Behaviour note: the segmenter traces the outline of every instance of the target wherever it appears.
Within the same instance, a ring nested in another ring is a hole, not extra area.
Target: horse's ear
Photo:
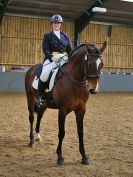
[[[91,44],[90,43],[86,43],[87,50],[88,50],[90,54],[92,51]]]
[[[102,53],[105,49],[107,45],[107,42],[105,40],[100,50],[100,53]]]

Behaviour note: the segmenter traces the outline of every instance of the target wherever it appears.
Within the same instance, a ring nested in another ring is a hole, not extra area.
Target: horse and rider
[[[63,20],[60,15],[52,15],[51,20],[52,32],[45,34],[42,45],[45,56],[44,64],[37,64],[30,68],[27,72],[25,78],[25,87],[27,99],[29,113],[30,131],[30,139],[29,146],[33,148],[34,142],[34,123],[34,113],[37,112],[37,120],[35,130],[36,135],[38,140],[41,141],[40,130],[40,125],[42,117],[46,109],[49,108],[58,109],[58,126],[59,130],[58,137],[59,140],[57,148],[57,163],[60,165],[64,165],[64,159],[62,153],[62,144],[65,134],[65,123],[66,117],[70,112],[74,111],[76,117],[78,137],[79,139],[79,150],[82,156],[82,164],[88,165],[90,163],[88,157],[85,152],[84,141],[83,121],[86,110],[86,104],[90,93],[92,94],[97,93],[99,85],[100,72],[103,66],[102,55],[103,52],[106,47],[106,42],[103,43],[101,48],[97,48],[94,44],[82,44],[72,50],[69,38],[67,35],[60,31]],[[47,94],[45,90],[47,89],[47,82],[50,76],[51,70],[59,66],[60,59],[64,59],[62,60],[65,61],[65,64],[60,66],[57,74],[61,73],[61,77],[58,77],[55,84],[50,92],[51,97],[47,98]],[[33,88],[32,84],[35,79],[37,75],[37,69],[43,68],[39,78],[38,89]]]
[[[51,70],[57,67],[59,60],[62,56],[66,61],[68,60],[68,56],[72,50],[69,38],[65,33],[61,32],[61,27],[63,22],[63,18],[59,15],[56,14],[51,17],[51,23],[52,31],[48,33],[45,34],[44,37],[42,44],[43,51],[45,55],[45,58],[43,64],[42,72],[39,79],[38,88],[38,97],[39,105],[41,105],[47,102],[45,89],[47,88],[47,81],[49,77]]]

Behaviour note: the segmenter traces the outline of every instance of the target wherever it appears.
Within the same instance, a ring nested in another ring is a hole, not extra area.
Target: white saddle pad
[[[58,68],[54,69],[49,83],[49,88],[45,91],[47,92],[51,91],[54,85],[54,83],[55,77],[58,71]],[[34,89],[38,89],[38,85],[39,77],[38,79],[36,75],[33,81],[32,85]]]

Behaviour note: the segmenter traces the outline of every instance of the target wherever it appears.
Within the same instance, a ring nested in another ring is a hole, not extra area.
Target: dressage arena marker
[[[131,72],[123,72],[125,73],[121,72],[101,72],[101,75],[106,75],[107,74],[112,75],[110,74],[119,75],[133,75],[133,73]]]

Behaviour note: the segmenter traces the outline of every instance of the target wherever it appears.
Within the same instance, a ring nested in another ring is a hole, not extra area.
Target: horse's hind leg
[[[83,122],[85,111],[85,107],[81,107],[81,108],[76,110],[75,112],[76,116],[77,128],[79,140],[79,150],[82,156],[82,164],[88,165],[89,163],[88,157],[86,156],[85,151],[83,137],[84,132],[83,131]]]
[[[46,107],[40,107],[42,108],[38,109],[37,116],[36,129],[35,127],[36,137],[36,141],[42,142],[42,140],[40,134],[40,125],[41,119],[45,110],[48,108]]]
[[[28,105],[29,115],[30,129],[30,140],[29,147],[33,147],[34,143],[34,138],[33,129],[34,115],[34,111],[35,99],[35,95],[31,95],[33,94],[29,92],[29,94],[27,98],[28,98]]]
[[[59,110],[58,121],[59,131],[58,135],[59,141],[57,149],[57,153],[58,157],[57,162],[59,165],[64,165],[64,160],[62,156],[62,142],[65,135],[65,120],[66,114],[61,110]]]
[[[34,138],[33,129],[34,115],[34,111],[29,111],[29,115],[30,129],[30,140],[29,147],[33,147],[34,143]]]

